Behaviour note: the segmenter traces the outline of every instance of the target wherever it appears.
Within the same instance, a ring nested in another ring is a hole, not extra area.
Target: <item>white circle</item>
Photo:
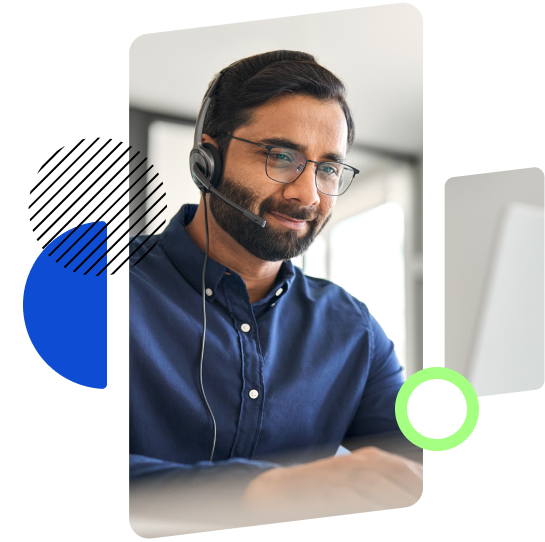
[[[255,399],[259,396],[259,392],[257,390],[253,389],[249,392],[249,395],[251,399]]]
[[[283,288],[279,288],[276,292],[277,293],[274,295],[279,296],[283,293]]]
[[[246,333],[247,332],[251,330],[250,325],[249,325],[245,323],[241,325],[241,330]]]
[[[206,295],[208,296],[212,296],[213,292],[210,288],[207,288],[205,291]]]
[[[463,394],[458,387],[451,383],[441,379],[433,379],[420,384],[412,393],[409,398],[407,408],[407,413],[410,421],[416,431],[429,438],[439,439],[448,437],[455,433],[464,423],[467,412],[467,405]]]

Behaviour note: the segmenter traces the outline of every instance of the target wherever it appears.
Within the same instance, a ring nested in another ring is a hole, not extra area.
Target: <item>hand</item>
[[[272,469],[256,477],[248,486],[244,495],[244,504],[255,514],[268,521],[281,521],[343,514],[410,506],[421,497],[423,486],[423,471],[421,465],[397,455],[386,452],[374,447],[366,447],[355,450],[352,454],[329,458],[293,467]]]

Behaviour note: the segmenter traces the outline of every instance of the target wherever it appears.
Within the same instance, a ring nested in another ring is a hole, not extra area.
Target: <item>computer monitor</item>
[[[487,281],[481,301],[479,315],[469,359],[467,376],[479,396],[540,389],[544,382],[544,213],[542,207],[513,202],[505,209],[497,231],[493,256],[487,271]]]

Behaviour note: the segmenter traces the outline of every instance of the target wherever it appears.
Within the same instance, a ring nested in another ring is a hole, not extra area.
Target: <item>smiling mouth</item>
[[[304,230],[307,226],[307,220],[299,220],[286,217],[270,211],[267,212],[278,222],[282,225],[290,229],[295,230]]]

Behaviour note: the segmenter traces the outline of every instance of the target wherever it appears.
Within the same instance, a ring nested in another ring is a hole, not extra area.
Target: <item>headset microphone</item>
[[[266,226],[266,221],[257,215],[239,206],[227,198],[216,189],[206,178],[197,164],[193,164],[191,174],[196,184],[201,184],[202,188],[212,193],[240,212],[246,217],[254,222],[261,227]]]
[[[206,114],[211,102],[213,94],[221,78],[227,69],[223,69],[213,83],[204,98],[197,120],[194,139],[194,144],[190,154],[190,170],[193,181],[202,193],[205,217],[206,239],[206,248],[201,280],[201,294],[203,318],[203,327],[202,331],[199,370],[200,391],[211,420],[213,428],[213,438],[209,460],[213,460],[216,442],[216,422],[211,408],[206,397],[203,382],[203,364],[206,330],[206,285],[205,281],[209,247],[208,212],[206,197],[206,193],[210,192],[241,213],[250,220],[261,227],[266,226],[266,221],[252,212],[241,207],[223,195],[216,189],[221,178],[222,162],[219,150],[213,145],[209,143],[202,143],[203,128]]]
[[[223,195],[216,189],[221,178],[222,162],[221,156],[218,149],[213,145],[209,143],[202,143],[203,128],[206,114],[211,102],[213,94],[220,80],[227,69],[223,69],[213,83],[204,98],[202,104],[197,120],[193,147],[190,154],[190,169],[193,180],[198,188],[203,191],[203,199],[206,192],[211,192],[232,207],[240,212],[247,218],[261,227],[266,226],[266,221],[262,218],[248,210],[242,208]]]

